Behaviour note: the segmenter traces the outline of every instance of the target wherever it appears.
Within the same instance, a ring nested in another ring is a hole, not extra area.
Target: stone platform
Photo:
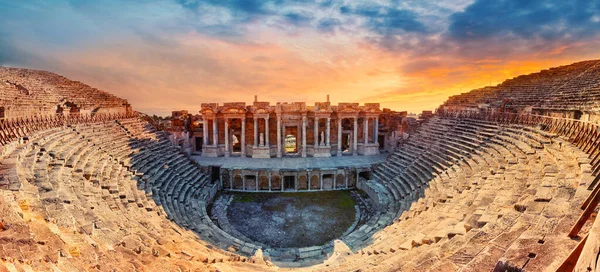
[[[302,158],[275,158],[257,159],[237,157],[214,157],[192,156],[192,159],[202,166],[217,166],[229,169],[242,169],[246,170],[275,169],[297,170],[314,169],[329,169],[351,167],[349,168],[368,167],[371,165],[381,163],[385,161],[388,155],[386,153],[372,156],[350,156],[319,158],[310,157]]]

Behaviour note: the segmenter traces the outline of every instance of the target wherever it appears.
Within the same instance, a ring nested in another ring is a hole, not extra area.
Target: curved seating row
[[[222,242],[236,239],[232,237],[221,238],[226,235],[209,220],[204,207],[216,189],[216,185],[190,160],[177,148],[171,145],[165,135],[155,131],[143,121],[133,118],[124,120],[60,127],[32,134],[28,141],[0,161],[3,181],[8,181],[10,190],[0,190],[0,236],[3,241],[0,245],[0,259],[6,261],[7,268],[42,271],[49,270],[71,271],[97,269],[102,270],[124,270],[145,269],[169,271],[181,269],[190,270],[226,262],[247,262],[246,258],[214,247],[204,241]]]
[[[325,262],[328,269],[341,271],[366,270],[402,271],[411,270],[453,271],[461,269],[469,271],[492,271],[499,260],[510,267],[535,271],[556,269],[578,242],[566,236],[580,212],[578,207],[589,193],[587,188],[593,179],[587,154],[563,139],[535,128],[466,119],[447,119],[434,117],[374,171],[374,177],[367,185],[381,201],[385,212],[394,216],[395,220],[381,231],[374,233],[367,245],[343,262]]]

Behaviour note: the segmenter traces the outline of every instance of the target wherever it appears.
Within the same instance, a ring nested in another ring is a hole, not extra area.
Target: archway
[[[298,153],[298,130],[296,126],[292,126],[294,127],[286,127],[285,129],[285,133],[284,146],[285,154],[294,154]]]

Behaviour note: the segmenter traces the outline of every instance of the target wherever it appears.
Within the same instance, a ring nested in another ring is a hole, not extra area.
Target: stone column
[[[265,120],[265,136],[264,134],[265,141],[265,145],[266,147],[270,147],[269,138],[269,117],[266,117]]]
[[[257,147],[258,145],[258,127],[257,120],[254,116],[253,118],[254,122],[254,147]]]
[[[301,157],[306,157],[306,121],[306,116],[303,116],[302,121],[302,150]]]
[[[219,174],[220,188],[222,189],[224,188],[224,184],[222,175],[220,172]]]
[[[218,133],[217,118],[213,118],[213,143],[216,148],[218,145]],[[218,152],[217,153],[218,155]]]
[[[245,176],[247,176],[242,173],[243,187],[242,191],[243,189],[245,192],[246,188],[246,180]]]
[[[373,136],[374,134],[373,141],[374,143],[378,143],[378,128],[379,126],[378,121],[378,117],[375,117],[374,120],[374,129]]]
[[[347,190],[348,188],[348,184],[349,182],[348,177],[349,179],[347,172],[345,175],[345,186]]]
[[[257,173],[255,176],[255,191],[259,191],[259,187],[260,183],[258,172]]]
[[[229,126],[228,128],[229,121],[228,123],[229,119],[227,118],[225,118],[225,132],[224,130],[225,136],[225,157],[229,157]]]
[[[321,191],[323,191],[323,174],[320,170],[319,174],[320,188]]]
[[[203,147],[205,147],[208,143],[208,120],[207,118],[203,118]]]
[[[356,156],[357,154],[357,150],[358,136],[357,138],[358,130],[358,122],[357,117],[354,117],[353,135],[353,148],[352,153],[353,151],[353,156]]]
[[[337,188],[337,175],[339,174],[335,173],[333,179],[333,190],[336,190]]]
[[[314,148],[317,149],[319,143],[318,143],[319,141],[318,136],[319,138],[318,128],[318,124],[319,120],[316,116],[314,119]]]
[[[311,172],[312,174],[312,170],[308,170],[307,173],[307,179],[308,189],[306,190],[310,191],[311,189],[311,181],[310,179],[312,175]]]
[[[337,151],[337,156],[342,156],[342,118],[339,118],[339,116],[337,121],[338,125],[338,133],[337,144],[338,142]]]
[[[331,118],[329,117],[327,118],[326,131],[326,146],[330,147],[330,124]]]
[[[366,116],[363,121],[363,135],[364,145],[366,146],[368,142],[368,123],[369,125],[368,119]]]
[[[268,177],[269,187],[269,191],[273,190],[272,189],[272,173],[270,172],[268,172]]]
[[[281,118],[278,114],[277,117],[277,158],[282,157],[282,151],[281,142],[282,138],[281,133]]]
[[[242,118],[241,121],[242,125],[241,126],[242,133],[241,134],[241,142],[240,140],[241,148],[241,157],[245,157],[246,139],[246,134],[245,123],[246,119],[244,118]]]

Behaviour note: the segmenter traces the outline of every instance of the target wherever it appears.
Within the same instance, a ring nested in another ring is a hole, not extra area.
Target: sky
[[[132,0],[128,1],[38,0],[0,0],[0,65],[51,71],[128,99],[136,110],[151,114],[167,115],[173,110],[184,109],[197,114],[201,103],[252,102],[257,94],[260,101],[281,102],[325,102],[327,94],[334,105],[340,102],[380,103],[382,108],[418,113],[423,110],[433,110],[450,96],[488,85],[495,85],[515,76],[577,61],[600,58],[600,0],[549,1],[545,0],[367,1],[325,0]]]

